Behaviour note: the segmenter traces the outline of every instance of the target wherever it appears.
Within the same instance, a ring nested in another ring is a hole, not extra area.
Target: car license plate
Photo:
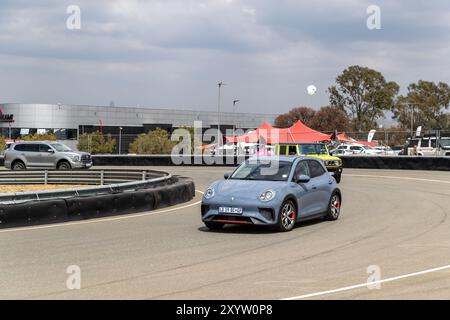
[[[243,211],[242,208],[236,207],[219,207],[219,213],[237,214],[242,214]]]

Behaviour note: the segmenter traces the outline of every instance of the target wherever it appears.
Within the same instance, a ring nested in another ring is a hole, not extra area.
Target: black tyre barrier
[[[101,166],[172,166],[176,165],[185,166],[205,166],[209,165],[216,166],[227,166],[234,167],[249,157],[221,156],[216,157],[210,156],[203,157],[199,156],[187,156],[174,162],[170,155],[139,155],[135,156],[125,155],[120,156],[98,155],[93,157],[94,165]],[[343,160],[344,168],[384,169],[400,169],[450,171],[450,157],[432,157],[410,156],[342,156],[341,159]]]
[[[450,171],[450,157],[428,157],[394,156],[353,156],[340,157],[343,161],[344,168],[378,169],[393,169],[416,170]]]
[[[181,177],[175,177],[171,180],[172,184],[162,183],[160,185],[146,189],[142,189],[132,192],[124,192],[101,195],[41,201],[33,201],[17,204],[0,204],[0,228],[16,227],[72,221],[148,211],[166,207],[189,201],[195,196],[195,186],[192,179]]]
[[[64,199],[54,199],[56,200],[38,201],[32,201],[24,203],[8,205],[0,205],[0,228],[11,227],[27,226],[68,221],[68,212],[66,202]]]

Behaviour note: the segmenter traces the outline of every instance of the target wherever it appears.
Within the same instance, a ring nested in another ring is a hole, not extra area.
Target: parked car
[[[275,154],[280,156],[287,155],[307,156],[317,158],[323,161],[324,164],[328,171],[332,173],[337,183],[340,183],[342,174],[343,168],[342,160],[340,158],[333,156],[329,154],[328,149],[324,143],[280,143],[275,146]]]
[[[391,147],[387,146],[376,146],[371,148],[379,155],[388,155],[390,156],[397,155],[397,154]]]
[[[90,168],[92,165],[92,159],[90,154],[85,152],[74,151],[65,145],[61,143],[49,141],[32,141],[28,142],[15,142],[5,152],[4,164],[6,168],[14,170],[22,170],[30,168],[42,168],[68,170],[73,169]]]
[[[220,229],[227,224],[250,224],[275,227],[280,231],[288,231],[292,230],[296,222],[322,217],[328,220],[337,220],[341,210],[342,196],[336,182],[327,170],[320,159],[310,157],[288,156],[261,157],[248,159],[239,166],[233,173],[224,175],[225,180],[219,180],[214,182],[208,187],[203,196],[201,208],[201,218],[208,229]]]
[[[409,138],[406,143],[406,151],[407,155],[430,156],[450,156],[450,137],[444,137],[438,138],[435,136],[424,136],[422,137]]]
[[[376,155],[380,152],[379,151],[374,149],[371,147],[365,145],[355,144],[340,144],[335,151],[340,150],[346,151],[346,155]]]

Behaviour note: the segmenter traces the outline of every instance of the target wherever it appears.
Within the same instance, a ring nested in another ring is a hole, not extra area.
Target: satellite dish
[[[310,85],[307,87],[307,91],[309,95],[314,95],[316,93],[317,89],[314,85]]]

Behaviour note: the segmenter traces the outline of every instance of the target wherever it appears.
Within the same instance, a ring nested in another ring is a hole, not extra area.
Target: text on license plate
[[[242,208],[236,207],[219,207],[219,213],[223,213],[238,214],[242,214]]]

